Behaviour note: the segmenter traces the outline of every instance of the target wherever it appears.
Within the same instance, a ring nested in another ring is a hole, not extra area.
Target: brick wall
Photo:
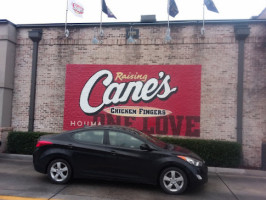
[[[244,162],[251,166],[256,166],[260,165],[262,139],[266,137],[266,42],[265,38],[266,34],[266,23],[260,26],[251,26],[251,36],[247,39],[247,43],[245,47],[245,60],[244,83],[244,99],[243,122],[243,144]]]
[[[93,45],[91,41],[94,35],[94,27],[71,27],[69,39],[64,38],[64,27],[43,28],[43,37],[39,46],[35,122],[35,131],[61,132],[63,125],[65,70],[66,64],[99,64],[160,65],[179,64],[183,65],[196,64],[202,65],[201,90],[201,138],[223,140],[236,141],[236,110],[238,51],[238,43],[235,39],[233,24],[207,24],[205,38],[201,38],[200,31],[201,25],[193,24],[191,25],[172,25],[171,30],[172,41],[169,45],[164,42],[164,37],[166,29],[166,25],[148,26],[133,26],[139,29],[139,38],[135,44],[125,44],[126,26],[117,26],[103,27],[105,34],[102,45]],[[251,33],[246,41],[245,48],[244,99],[243,145],[245,166],[260,166],[261,146],[261,139],[266,136],[266,60],[265,56],[266,40],[266,23],[254,24],[250,24]],[[32,56],[32,42],[28,37],[28,28],[18,28],[13,106],[12,125],[15,130],[27,130],[28,122],[29,95],[31,74]]]

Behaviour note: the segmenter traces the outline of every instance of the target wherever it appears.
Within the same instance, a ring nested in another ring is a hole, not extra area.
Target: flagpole
[[[167,6],[168,18],[168,29],[167,27],[165,38],[165,42],[167,43],[171,41],[170,30],[169,17],[170,13],[169,8],[170,10],[170,0],[168,0]]]
[[[170,10],[169,6],[171,6],[169,4],[170,0],[168,0],[168,6],[167,4],[168,8],[167,6],[168,10],[168,30],[169,28],[169,14],[170,16],[169,12],[169,8]]]
[[[69,32],[67,28],[67,24],[68,10],[68,0],[67,1],[66,11],[66,15],[65,28],[65,36],[68,37],[69,36]]]
[[[102,8],[103,4],[103,0],[101,0],[101,10],[100,23],[100,36],[102,37],[103,36],[102,23],[102,11],[103,13]]]
[[[201,35],[204,35],[205,33],[205,5],[204,0],[203,1],[203,25],[201,29]]]

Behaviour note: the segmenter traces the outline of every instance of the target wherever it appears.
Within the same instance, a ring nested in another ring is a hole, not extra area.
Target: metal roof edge
[[[266,19],[241,19],[239,20],[205,20],[205,24],[239,24],[244,23],[248,24],[259,23],[266,23]],[[167,25],[168,21],[158,21],[156,22],[151,23],[133,22],[114,22],[102,23],[103,26],[150,26]],[[66,23],[49,23],[45,24],[21,24],[13,25],[19,28],[47,28],[60,27],[64,27]],[[181,20],[177,21],[170,21],[170,25],[196,25],[201,24],[204,22],[201,20],[185,20],[179,21]],[[100,26],[100,23],[68,23],[67,26],[70,27],[91,27]],[[6,20],[4,21],[14,24]],[[2,20],[0,20],[0,24]]]
[[[17,27],[18,26],[6,19],[0,19],[0,24],[9,24],[15,26],[13,27]]]

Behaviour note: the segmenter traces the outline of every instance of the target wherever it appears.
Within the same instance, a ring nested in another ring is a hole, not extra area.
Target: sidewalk
[[[202,187],[195,188],[194,190],[189,190],[182,195],[178,196],[168,195],[161,191],[159,187],[150,185],[121,182],[113,182],[98,180],[74,180],[69,184],[63,185],[51,184],[46,175],[36,172],[33,167],[32,160],[32,156],[28,155],[22,155],[6,154],[0,153],[0,172],[1,176],[0,181],[0,193],[4,198],[15,199],[23,197],[27,197],[30,200],[33,198],[53,199],[70,200],[130,200],[155,200],[173,200],[178,198],[180,200],[214,200],[266,200],[266,195],[265,191],[266,185],[266,171],[256,170],[236,169],[209,167],[209,182]]]
[[[251,176],[260,177],[266,177],[266,171],[260,170],[253,170],[237,168],[228,168],[212,167],[208,167],[209,173],[222,174],[227,174],[234,175],[232,174],[239,175]],[[14,154],[0,153],[0,160],[1,158],[10,159],[14,159],[21,160],[32,161],[32,155],[26,155]]]

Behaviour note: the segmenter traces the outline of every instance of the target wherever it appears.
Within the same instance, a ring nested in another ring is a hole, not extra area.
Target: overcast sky
[[[65,23],[65,16],[67,0],[0,0],[0,19],[6,19],[16,24]],[[156,15],[157,21],[166,21],[168,17],[167,12],[167,0],[106,0],[107,5],[117,18],[118,19],[109,18],[103,13],[103,22],[136,22],[140,21],[141,15]],[[266,6],[266,0],[213,0],[219,12],[218,14],[205,10],[205,19],[247,19],[259,15]],[[203,0],[175,0],[179,10],[179,14],[174,18],[170,17],[170,20],[202,20],[203,6]],[[100,22],[101,7],[101,0],[79,0],[83,5],[85,10],[83,18],[76,17],[70,11],[68,15],[68,22],[73,23]]]

